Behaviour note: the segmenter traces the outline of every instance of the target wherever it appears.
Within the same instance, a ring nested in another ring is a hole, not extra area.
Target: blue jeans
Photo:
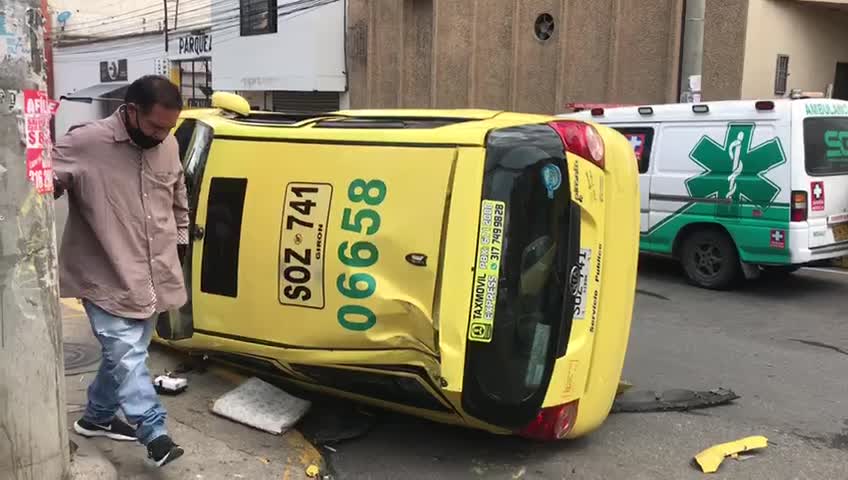
[[[92,330],[102,347],[102,359],[96,377],[88,388],[88,403],[83,419],[92,423],[106,425],[113,421],[120,407],[129,423],[135,426],[138,441],[145,445],[167,432],[165,425],[166,413],[158,398],[147,367],[148,350],[154,326],[153,319],[143,320],[126,319],[112,315],[87,300],[82,302],[89,318]]]

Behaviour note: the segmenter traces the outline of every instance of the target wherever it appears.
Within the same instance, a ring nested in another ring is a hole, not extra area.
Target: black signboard
[[[127,59],[119,59],[121,60],[100,61],[100,80],[102,83],[113,82],[124,82],[128,80],[128,76]]]

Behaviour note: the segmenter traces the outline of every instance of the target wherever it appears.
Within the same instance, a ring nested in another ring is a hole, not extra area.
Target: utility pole
[[[168,53],[169,49],[169,36],[168,13],[168,0],[163,0],[164,10],[164,20],[165,52]]]
[[[180,0],[176,0],[174,26],[175,31],[178,29],[179,11],[180,4]]]
[[[681,68],[680,89],[682,102],[700,101],[701,93],[703,89],[701,85],[704,36],[704,22],[706,10],[706,0],[686,0],[685,7],[685,20],[683,32],[683,42],[681,56]],[[696,89],[691,88],[690,81],[694,76],[697,80]]]
[[[69,472],[69,445],[67,432],[61,319],[58,293],[53,199],[42,181],[40,190],[30,181],[45,175],[30,176],[36,165],[41,173],[48,173],[50,162],[44,156],[27,158],[35,149],[35,141],[42,141],[45,130],[35,126],[44,124],[41,106],[47,104],[44,27],[40,0],[0,0],[0,38],[4,47],[0,60],[0,479],[29,480],[62,480]],[[47,135],[42,155],[49,155],[49,135]]]

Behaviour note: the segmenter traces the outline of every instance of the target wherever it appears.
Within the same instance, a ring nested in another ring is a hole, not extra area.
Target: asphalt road
[[[580,441],[539,444],[429,423],[400,415],[382,414],[375,428],[363,438],[338,445],[337,453],[325,452],[339,479],[690,479],[705,477],[689,463],[694,455],[706,447],[752,435],[765,435],[772,442],[766,450],[744,461],[726,460],[712,478],[791,479],[844,479],[848,457],[848,336],[848,273],[804,270],[784,280],[759,280],[731,293],[718,293],[687,286],[676,266],[665,259],[642,258],[636,307],[624,377],[639,389],[663,390],[674,388],[707,389],[723,386],[734,390],[743,397],[730,405],[686,413],[619,414],[611,416],[600,430]]]

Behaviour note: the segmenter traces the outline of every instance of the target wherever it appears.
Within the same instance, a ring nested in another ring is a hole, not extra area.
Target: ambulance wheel
[[[690,233],[683,241],[680,259],[690,282],[699,287],[717,290],[723,290],[732,287],[739,279],[741,275],[741,267],[736,246],[730,237],[723,231],[716,229],[702,229]]]

